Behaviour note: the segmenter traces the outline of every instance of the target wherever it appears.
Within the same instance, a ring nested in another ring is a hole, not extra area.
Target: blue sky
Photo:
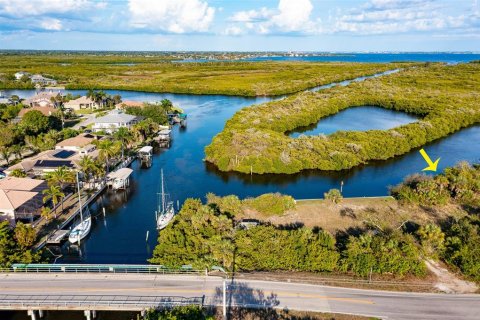
[[[77,50],[157,50],[280,51],[480,51],[480,0],[250,0],[120,0],[116,1],[86,0],[0,0],[0,49]]]

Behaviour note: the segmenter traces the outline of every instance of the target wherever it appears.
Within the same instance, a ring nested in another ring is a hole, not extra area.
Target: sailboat
[[[157,229],[160,230],[164,229],[171,221],[175,214],[174,206],[172,201],[167,201],[165,192],[164,183],[163,168],[161,171],[161,192],[159,195],[159,199],[158,208],[156,212]]]
[[[80,214],[80,222],[73,227],[69,235],[69,242],[73,244],[76,243],[80,244],[80,241],[84,239],[89,233],[91,229],[91,216],[87,206],[85,216],[82,210],[80,184],[79,186],[78,172],[76,176],[78,191],[78,198]]]

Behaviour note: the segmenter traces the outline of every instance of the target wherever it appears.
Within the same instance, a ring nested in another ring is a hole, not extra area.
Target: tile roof
[[[45,180],[34,179],[28,178],[20,178],[8,176],[0,180],[0,190],[4,190],[30,191],[33,190],[45,182]]]
[[[81,135],[64,140],[60,142],[55,146],[60,147],[80,147],[80,148],[90,144],[95,140],[96,140],[95,136],[94,136],[90,134],[79,134]]]
[[[23,117],[27,112],[35,110],[38,111],[40,111],[43,115],[48,116],[52,115],[57,109],[53,107],[49,106],[42,107],[38,106],[37,107],[23,108],[20,111],[18,115],[18,117]]]
[[[0,190],[0,209],[15,210],[22,206],[22,205],[36,197],[38,194],[38,192],[19,191],[15,190]]]

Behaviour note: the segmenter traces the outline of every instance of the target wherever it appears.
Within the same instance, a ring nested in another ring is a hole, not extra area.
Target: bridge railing
[[[116,308],[114,309],[131,310],[135,309],[142,310],[152,308],[182,306],[191,305],[203,305],[205,300],[205,296],[199,297],[163,296],[133,296],[111,295],[73,295],[69,296],[51,295],[4,295],[0,294],[0,309],[25,309],[34,308],[39,309],[46,308],[50,309],[55,308],[65,308],[72,309],[76,308],[83,309],[93,309],[98,310]]]
[[[162,265],[106,265],[84,264],[83,265],[77,264],[15,264],[11,266],[13,267],[0,269],[0,273],[107,273],[122,274],[126,273],[133,274],[181,274],[202,275],[206,274],[206,270],[200,270],[194,269],[189,266],[185,266],[178,269],[174,269],[168,268]]]

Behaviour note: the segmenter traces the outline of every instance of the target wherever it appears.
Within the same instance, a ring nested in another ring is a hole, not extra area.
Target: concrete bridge
[[[204,270],[192,270],[187,266],[180,270],[168,270],[160,266],[152,266],[57,265],[46,267],[25,269],[18,266],[14,269],[4,270],[0,275],[0,310],[26,310],[34,320],[40,318],[46,310],[82,310],[88,320],[94,318],[97,311],[119,310],[142,311],[153,308],[195,304],[211,306],[225,306],[225,312],[230,307],[236,306],[256,308],[275,308],[336,313],[357,314],[387,319],[477,319],[480,312],[480,295],[460,295],[396,292],[343,288],[297,283],[249,280],[234,280],[206,274]]]

